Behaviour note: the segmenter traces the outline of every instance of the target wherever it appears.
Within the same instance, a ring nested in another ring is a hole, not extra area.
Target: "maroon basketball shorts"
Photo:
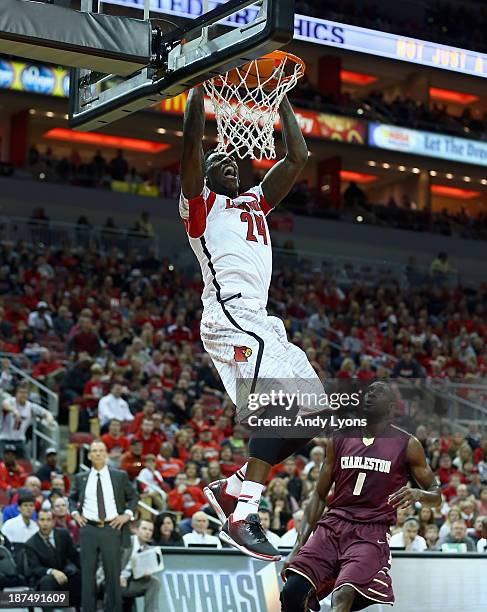
[[[357,592],[352,610],[359,610],[375,603],[394,604],[394,597],[390,573],[390,558],[388,525],[376,523],[361,523],[345,520],[331,515],[319,522],[313,534],[306,544],[299,552],[288,569],[304,576],[312,583],[317,592],[318,599],[322,599],[345,584],[353,587]]]

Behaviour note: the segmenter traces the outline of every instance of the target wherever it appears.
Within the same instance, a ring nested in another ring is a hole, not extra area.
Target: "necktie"
[[[96,488],[97,499],[98,517],[100,521],[104,521],[106,518],[106,511],[100,474],[99,472],[97,475],[97,490]]]
[[[48,538],[44,538],[44,540],[46,544],[51,551],[53,553],[57,564],[57,551],[54,544],[52,542],[49,536]]]

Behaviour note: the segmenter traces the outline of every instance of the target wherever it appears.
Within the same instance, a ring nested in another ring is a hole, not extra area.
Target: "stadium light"
[[[344,181],[351,182],[366,184],[376,181],[379,178],[375,175],[346,170],[340,170],[340,179]]]
[[[43,138],[50,140],[58,140],[83,144],[98,145],[98,146],[129,150],[145,153],[156,154],[169,149],[172,145],[147,140],[115,136],[93,132],[80,132],[64,128],[54,128],[44,133]]]
[[[470,104],[479,100],[479,97],[475,95],[441,88],[429,87],[429,96],[432,98],[450,102],[462,105]]]
[[[468,190],[444,185],[432,184],[430,189],[431,193],[435,195],[442,196],[454,199],[469,200],[474,199],[480,196],[480,192],[472,190]]]
[[[377,81],[377,77],[368,74],[351,71],[345,70],[341,70],[340,73],[341,81],[345,83],[361,86],[366,86]]]

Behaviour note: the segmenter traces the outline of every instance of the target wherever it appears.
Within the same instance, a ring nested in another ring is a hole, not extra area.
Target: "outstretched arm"
[[[285,573],[287,568],[299,550],[307,541],[314,530],[317,522],[323,515],[326,505],[328,494],[333,483],[333,467],[334,459],[333,444],[330,438],[327,443],[325,461],[322,467],[317,485],[308,505],[306,506],[295,546],[285,561],[281,576],[285,580]]]
[[[202,144],[204,133],[205,123],[204,100],[203,86],[197,86],[190,91],[185,109],[183,129],[183,150],[181,164],[181,180],[182,192],[187,199],[191,199],[200,195],[203,189],[204,184],[203,163],[203,153]]]
[[[426,506],[439,508],[442,502],[441,495],[436,477],[427,463],[423,447],[416,437],[411,437],[408,444],[407,453],[407,460],[411,474],[422,489],[403,487],[389,497],[389,503],[395,508],[407,508],[410,504],[418,502]]]
[[[279,108],[279,113],[281,122],[283,139],[286,149],[286,153],[285,157],[273,166],[266,175],[263,181],[262,186],[264,196],[269,206],[274,207],[278,205],[290,191],[299,175],[306,165],[308,158],[308,151],[305,141],[291,105],[286,95]]]

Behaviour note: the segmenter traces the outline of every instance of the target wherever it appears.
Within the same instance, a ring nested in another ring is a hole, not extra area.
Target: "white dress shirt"
[[[298,534],[295,528],[292,529],[283,534],[280,539],[279,543],[278,548],[291,548],[295,545],[297,538]]]
[[[187,534],[183,535],[183,539],[185,547],[193,544],[202,545],[206,545],[211,547],[222,548],[220,540],[218,537],[206,534],[201,534],[193,530],[192,532]]]
[[[106,466],[99,472],[92,468],[88,477],[86,485],[84,501],[82,510],[82,514],[87,520],[99,521],[97,498],[97,482],[99,473],[102,485],[103,494],[106,513],[106,520],[109,521],[118,516],[113,487],[108,467]]]
[[[481,538],[477,543],[477,552],[487,554],[487,539],[485,538]]]
[[[131,577],[133,572],[132,567],[132,558],[140,552],[150,547],[145,543],[141,543],[137,535],[131,536],[131,542],[132,546],[130,558],[126,565],[121,572],[121,576],[127,579]]]
[[[424,552],[427,548],[426,541],[422,536],[416,535],[410,546],[409,551],[414,552]],[[402,531],[393,535],[390,540],[389,544],[390,548],[405,548],[404,535]]]
[[[121,397],[115,397],[111,393],[101,398],[98,404],[98,415],[101,425],[103,426],[108,423],[111,419],[117,419],[121,421],[130,421],[134,419],[134,417],[130,411],[128,403]]]
[[[27,525],[20,514],[15,517],[8,520],[2,525],[1,532],[13,543],[25,543],[27,540],[38,532],[38,526],[36,522],[31,519]]]

